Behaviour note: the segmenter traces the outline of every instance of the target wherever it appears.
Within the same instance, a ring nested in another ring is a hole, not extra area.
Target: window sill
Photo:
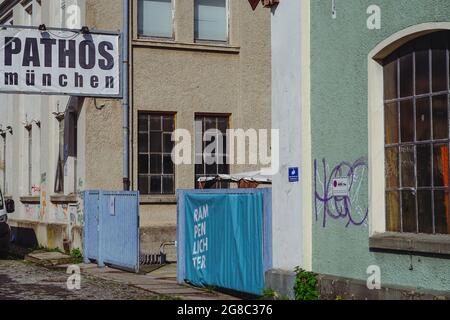
[[[50,201],[53,203],[58,204],[62,204],[77,203],[77,196],[74,194],[70,194],[72,195],[51,195],[50,197]]]
[[[450,235],[431,235],[423,234],[399,233],[387,232],[385,233],[377,234],[369,238],[369,246],[372,251],[407,253],[423,254],[430,255],[439,255],[450,256]]]
[[[142,205],[149,204],[177,204],[177,202],[176,195],[141,195],[140,198],[140,204],[144,204]]]
[[[178,50],[199,51],[205,51],[227,53],[238,54],[240,51],[240,47],[232,46],[228,44],[220,43],[214,43],[210,42],[206,43],[186,43],[176,42],[172,40],[161,40],[142,38],[132,40],[132,45],[138,47],[148,47],[168,49]]]
[[[24,197],[20,197],[20,202],[24,204],[40,204],[40,197],[38,196],[22,196]]]

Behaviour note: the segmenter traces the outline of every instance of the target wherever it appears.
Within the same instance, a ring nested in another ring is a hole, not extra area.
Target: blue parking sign
[[[297,167],[291,167],[293,168],[289,168],[289,181],[290,183],[299,182],[299,168]]]

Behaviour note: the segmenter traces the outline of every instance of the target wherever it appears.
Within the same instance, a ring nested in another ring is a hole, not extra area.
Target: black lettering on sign
[[[43,46],[44,44],[44,55],[45,53],[44,63],[45,67],[47,67],[51,68],[52,66],[52,54],[53,46],[56,45],[56,39],[44,38],[40,40],[40,42]]]
[[[67,59],[69,60],[68,67],[71,68],[75,68],[76,66],[76,41],[74,40],[59,40],[59,67],[62,68],[66,68],[67,66]],[[67,42],[69,47],[67,49]]]
[[[96,57],[96,51],[95,46],[92,41],[86,40],[83,41],[79,43],[79,62],[80,66],[84,69],[91,69],[95,67]]]
[[[29,67],[32,63],[34,67],[40,67],[40,61],[39,54],[38,43],[36,38],[26,38],[25,40],[25,44],[23,58],[22,66],[25,67]]]
[[[11,66],[12,64],[12,56],[21,52],[21,41],[19,38],[11,37],[6,37],[5,40],[5,65],[7,66]]]
[[[67,75],[63,74],[59,76],[59,85],[62,87],[66,87],[67,85]]]
[[[111,70],[114,66],[114,57],[107,51],[112,51],[113,49],[113,44],[109,42],[105,41],[101,41],[98,47],[100,55],[105,59],[99,59],[99,65],[102,70]]]

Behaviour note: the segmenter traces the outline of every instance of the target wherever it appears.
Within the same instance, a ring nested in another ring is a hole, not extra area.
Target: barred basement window
[[[383,61],[384,69],[385,157],[386,192],[386,230],[394,232],[437,234],[450,234],[449,193],[449,50],[450,32],[444,31],[424,36],[410,42],[398,49]]]
[[[140,113],[138,119],[138,187],[141,194],[175,194],[175,170],[171,155],[174,145],[172,138],[172,134],[174,130],[174,114],[166,114]]]

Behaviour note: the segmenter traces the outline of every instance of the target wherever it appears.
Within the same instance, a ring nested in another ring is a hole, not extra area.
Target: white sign
[[[333,196],[341,196],[345,197],[349,196],[349,178],[347,177],[344,177],[340,178],[336,178],[332,180],[332,188]]]
[[[42,31],[35,29],[3,27],[0,31],[0,92],[38,94],[44,94],[111,97],[120,96],[120,71],[119,36],[114,34],[101,34],[89,33],[83,34],[77,31],[46,30]]]

